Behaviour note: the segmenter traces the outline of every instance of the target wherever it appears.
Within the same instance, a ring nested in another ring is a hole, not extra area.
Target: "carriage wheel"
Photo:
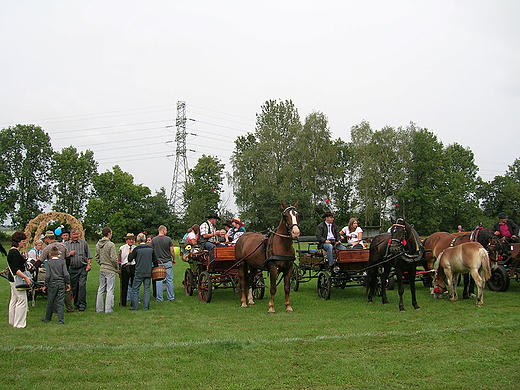
[[[506,269],[499,264],[497,269],[492,270],[491,278],[487,282],[488,288],[492,291],[500,292],[504,292],[508,290],[510,282],[510,278]]]
[[[300,279],[300,267],[299,269],[298,265],[294,264],[293,266],[293,270],[290,281],[290,285],[291,291],[298,291],[299,287]]]
[[[254,278],[253,283],[252,290],[253,298],[259,300],[264,298],[265,290],[266,288],[263,275],[262,273],[257,273]]]
[[[191,269],[187,268],[185,272],[185,275],[183,283],[185,291],[186,296],[191,296],[193,295],[194,285],[194,275]]]
[[[330,298],[331,292],[331,277],[328,272],[324,271],[321,271],[318,276],[317,286],[318,294],[319,297],[324,300],[328,300]]]
[[[204,271],[199,275],[198,282],[198,289],[199,299],[204,302],[209,303],[211,302],[213,288],[210,275],[208,271]]]
[[[421,279],[424,287],[429,288],[433,286],[433,278],[431,273],[423,275],[422,275]]]

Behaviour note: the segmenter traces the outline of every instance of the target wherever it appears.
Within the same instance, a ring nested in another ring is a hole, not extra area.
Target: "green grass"
[[[186,264],[180,262],[174,267],[176,301],[152,302],[150,311],[132,311],[118,307],[109,315],[94,313],[99,268],[96,264],[88,280],[88,307],[85,312],[65,313],[65,325],[59,326],[55,322],[44,324],[39,321],[45,310],[45,300],[39,296],[28,314],[27,329],[14,329],[7,324],[8,282],[0,280],[0,299],[3,310],[0,328],[4,340],[0,348],[2,388],[30,389],[60,389],[72,386],[78,389],[192,389],[458,389],[516,389],[520,380],[520,315],[520,284],[512,281],[509,291],[505,293],[484,292],[484,307],[476,308],[475,299],[450,302],[446,299],[434,300],[427,289],[417,282],[420,311],[412,310],[408,288],[405,293],[406,312],[399,313],[397,291],[389,291],[390,305],[368,304],[362,287],[350,287],[343,290],[333,289],[330,301],[318,299],[314,280],[300,285],[300,290],[291,294],[294,313],[288,314],[283,311],[283,294],[279,292],[276,297],[277,315],[267,315],[267,297],[248,309],[240,309],[238,295],[231,290],[214,290],[212,303],[201,303],[197,296],[185,296],[181,282]],[[5,266],[5,256],[0,265]]]

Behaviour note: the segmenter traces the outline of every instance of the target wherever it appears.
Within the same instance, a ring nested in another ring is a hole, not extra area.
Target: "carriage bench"
[[[297,251],[300,265],[309,265],[320,264],[324,262],[325,253],[322,249],[318,249],[318,244],[316,236],[299,236],[298,239],[298,247]],[[307,249],[301,249],[300,243],[307,243]]]

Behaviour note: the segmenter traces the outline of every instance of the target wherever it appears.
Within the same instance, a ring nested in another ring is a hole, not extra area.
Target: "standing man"
[[[117,254],[114,243],[110,240],[112,236],[112,231],[109,227],[105,227],[102,231],[103,236],[96,245],[96,260],[100,266],[99,285],[96,302],[96,312],[99,313],[104,312],[108,314],[113,312],[114,304],[114,290],[116,273],[119,273],[118,260]],[[105,304],[103,304],[103,296],[106,292]]]
[[[92,256],[87,242],[79,238],[80,234],[79,229],[71,229],[70,236],[70,240],[65,244],[70,253],[70,265],[69,272],[70,276],[75,308],[80,311],[85,311],[87,305],[86,298],[86,286],[88,273],[92,267]]]
[[[334,264],[334,255],[333,251],[336,249],[340,249],[342,250],[347,248],[341,243],[338,227],[334,224],[334,214],[331,212],[327,212],[321,217],[325,220],[317,226],[316,232],[316,236],[318,244],[318,249],[325,249],[328,261],[328,264],[331,268]]]
[[[132,295],[127,292],[131,291],[132,286],[134,278],[135,270],[135,260],[130,262],[128,260],[129,255],[135,247],[135,237],[133,233],[128,233],[124,238],[126,243],[119,248],[118,258],[120,265],[121,269],[120,278],[120,306],[126,307],[127,299],[128,301]]]
[[[64,261],[67,266],[70,262],[70,253],[67,247],[62,243],[57,241],[53,231],[46,231],[45,235],[43,240],[46,246],[42,251],[40,256],[40,260],[42,263],[47,260],[51,259],[50,252],[51,248],[56,247],[59,251],[58,258]],[[74,306],[72,303],[72,299],[71,295],[70,290],[65,292],[65,304],[67,312],[74,312]],[[39,268],[39,265],[36,267]]]
[[[139,233],[137,237],[138,246],[129,254],[128,259],[130,262],[135,261],[135,273],[132,288],[132,295],[131,299],[132,305],[130,310],[138,310],[139,297],[141,284],[144,284],[143,309],[145,310],[149,310],[150,298],[150,285],[152,269],[152,266],[157,266],[158,264],[154,249],[150,246],[146,244],[146,235],[143,233]]]
[[[166,236],[167,228],[162,224],[158,229],[158,236],[152,238],[151,245],[155,252],[156,257],[160,266],[164,266],[166,269],[166,276],[165,280],[167,294],[167,298],[170,302],[174,300],[173,270],[172,266],[176,263],[173,243],[170,237]],[[161,303],[164,299],[163,296],[162,281],[156,281],[156,293],[157,291],[156,300]]]

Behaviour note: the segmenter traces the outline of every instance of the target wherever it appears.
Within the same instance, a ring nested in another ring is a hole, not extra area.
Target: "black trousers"
[[[131,287],[133,283],[135,271],[135,265],[126,265],[122,267],[120,279],[121,286],[120,287],[120,306],[126,306],[128,296],[127,295],[129,286]]]

